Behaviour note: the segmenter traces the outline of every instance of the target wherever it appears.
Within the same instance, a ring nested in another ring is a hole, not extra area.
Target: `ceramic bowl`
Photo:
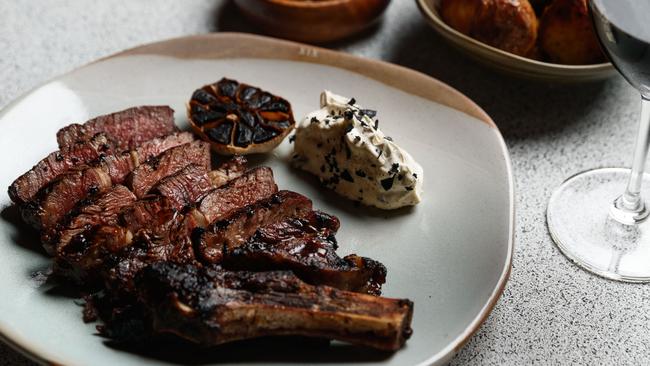
[[[389,4],[391,0],[324,0],[316,1],[294,0],[235,0],[235,3],[247,18],[258,25],[262,30],[271,35],[287,39],[313,43],[323,43],[341,39],[363,31],[377,21]]]
[[[519,77],[546,82],[567,83],[592,81],[605,79],[615,74],[615,69],[611,63],[604,63],[588,65],[565,65],[539,61],[519,56],[488,45],[463,34],[452,28],[443,21],[438,11],[441,0],[416,0],[421,12],[430,25],[448,42],[469,56],[499,71]]]

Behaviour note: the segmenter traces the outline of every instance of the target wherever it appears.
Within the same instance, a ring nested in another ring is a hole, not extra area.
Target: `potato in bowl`
[[[614,67],[601,54],[600,62],[587,64],[581,63],[570,64],[554,62],[541,47],[539,42],[542,25],[538,24],[536,37],[533,48],[523,55],[504,50],[484,40],[480,40],[461,30],[457,30],[443,19],[442,12],[442,4],[444,0],[415,0],[422,14],[427,22],[443,39],[471,58],[497,71],[517,77],[530,80],[563,84],[593,81],[606,79],[616,74]],[[525,0],[533,9],[539,24],[544,9],[554,1],[566,1],[564,0]],[[498,17],[492,15],[502,23],[497,30],[514,26],[522,21],[517,19],[508,21],[507,15],[502,14]],[[502,2],[505,0],[457,0],[453,2],[470,3],[476,1],[483,3]],[[506,1],[520,7],[522,1],[516,0]],[[512,10],[505,12],[508,7],[500,7],[500,12],[512,14]],[[483,9],[495,9],[494,5],[488,6],[482,5]],[[520,18],[524,13],[513,13]]]
[[[443,21],[456,30],[477,40],[500,49],[520,56],[563,64],[577,65],[602,63],[606,59],[600,48],[589,17],[587,0],[554,0],[550,1],[538,0],[531,1],[527,0],[441,0],[439,10]]]

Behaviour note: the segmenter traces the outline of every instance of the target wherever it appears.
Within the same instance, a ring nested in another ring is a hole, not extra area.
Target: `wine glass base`
[[[603,277],[624,282],[650,282],[650,220],[641,221],[633,225],[623,224],[609,216],[612,203],[624,192],[631,170],[620,168],[606,168],[587,171],[569,178],[553,193],[547,208],[547,223],[551,236],[563,254],[575,263],[588,271]],[[643,187],[650,187],[650,174],[643,174]],[[649,197],[643,193],[642,197]]]

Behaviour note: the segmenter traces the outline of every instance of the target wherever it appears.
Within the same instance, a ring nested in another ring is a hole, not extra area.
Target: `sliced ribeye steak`
[[[220,220],[215,222],[206,230],[198,229],[192,234],[192,238],[196,254],[200,260],[210,263],[222,263],[224,249],[231,250],[245,243],[255,232],[260,227],[279,222],[294,217],[300,218],[310,213],[312,209],[312,202],[304,196],[290,191],[279,191],[271,196],[233,211]]]
[[[210,169],[211,161],[209,144],[202,141],[195,141],[190,143],[174,147],[157,156],[151,158],[136,168],[131,175],[129,179],[129,185],[135,195],[140,198],[144,196],[154,185],[164,178],[174,174],[178,172],[187,166],[193,164],[203,167],[206,171]]]
[[[27,172],[22,175],[15,180],[8,189],[9,195],[12,201],[18,204],[22,204],[32,199],[39,190],[61,175],[73,169],[80,169],[104,156],[112,154],[114,151],[107,138],[104,134],[100,133],[91,138],[90,140],[72,144],[61,150],[52,153],[40,161]]]
[[[179,210],[188,205],[193,204],[210,191],[213,187],[212,183],[208,174],[208,169],[204,166],[194,164],[190,164],[178,172],[170,176],[163,179],[150,190],[150,193],[168,200],[172,208]]]
[[[122,209],[131,205],[136,201],[136,198],[128,188],[122,185],[115,185],[108,192],[81,201],[67,216],[62,223],[46,231],[42,232],[41,239],[44,247],[49,254],[54,254],[58,252],[67,245],[74,236],[97,225],[114,225],[118,223],[119,215]]]
[[[134,149],[144,142],[158,137],[162,137],[178,131],[174,121],[174,111],[167,106],[142,106],[130,108],[122,111],[96,117],[82,124],[72,124],[57,131],[57,141],[61,149],[81,141],[86,141],[96,134],[102,132],[106,134],[114,146],[121,151]]]
[[[133,169],[147,160],[193,137],[187,132],[148,141],[135,150],[114,155],[110,155],[100,158],[95,166],[67,173],[43,188],[32,200],[21,206],[21,212],[24,220],[36,228],[46,230],[52,228],[66,216],[80,201],[88,196],[106,192],[115,184],[122,184]]]

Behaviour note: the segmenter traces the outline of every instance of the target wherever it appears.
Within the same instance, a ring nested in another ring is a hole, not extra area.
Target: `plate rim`
[[[382,83],[460,111],[486,124],[494,130],[506,168],[508,189],[508,239],[505,263],[496,285],[485,304],[465,329],[444,348],[424,361],[419,365],[436,365],[446,363],[470,340],[487,318],[503,293],[511,272],[514,248],[515,196],[514,178],[510,155],[503,136],[490,116],[472,100],[454,88],[424,73],[388,62],[350,54],[301,43],[246,33],[230,32],[211,33],[176,37],[140,45],[102,57],[49,79],[30,89],[0,109],[0,117],[26,97],[43,86],[96,64],[115,58],[137,55],[162,55],[180,58],[200,58],[195,53],[191,56],[182,52],[188,52],[187,48],[183,49],[183,44],[194,42],[223,42],[229,46],[216,53],[206,47],[210,57],[202,57],[210,59],[235,58],[257,58],[309,62],[339,68],[365,76]],[[49,365],[61,365],[50,360],[44,355],[51,352],[39,350],[39,346],[17,336],[11,329],[0,322],[0,341],[37,363]],[[409,83],[413,78],[439,91],[442,90],[453,96],[453,100],[462,101],[463,105],[447,100],[440,100],[438,95],[434,98],[425,90],[414,89]],[[407,77],[391,81],[389,73],[377,73],[376,70],[388,70],[392,73]],[[273,45],[278,47],[249,47],[251,46]],[[242,45],[249,46],[237,49],[234,53],[232,49]],[[197,52],[191,46],[189,52]],[[172,46],[181,47],[180,52]]]

